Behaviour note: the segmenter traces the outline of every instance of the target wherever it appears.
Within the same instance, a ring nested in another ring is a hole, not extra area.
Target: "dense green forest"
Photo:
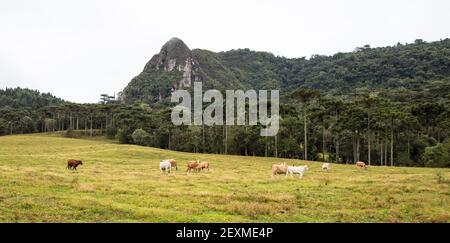
[[[171,94],[166,90],[154,90],[163,87],[168,90],[171,84],[157,85],[164,80],[155,72],[144,73],[134,79],[132,92],[126,93],[127,99],[120,103],[90,104],[78,104],[68,103],[49,95],[25,89],[14,89],[0,90],[0,134],[63,131],[66,136],[90,136],[103,135],[113,138],[118,138],[121,143],[131,143],[183,151],[261,156],[271,156],[346,163],[362,160],[375,165],[450,167],[450,38],[441,41],[426,43],[418,39],[416,43],[379,48],[361,47],[350,53],[339,53],[332,56],[314,56],[309,59],[302,58],[292,59],[275,56],[269,53],[251,51],[247,49],[216,53],[197,49],[191,52],[200,66],[198,74],[206,85],[222,90],[229,88],[273,89],[278,87],[282,96],[280,130],[276,137],[263,137],[259,136],[260,126],[175,126],[170,122],[171,104],[165,99],[154,99],[162,94]],[[174,75],[183,75],[176,72],[169,75],[175,81]],[[169,74],[160,72],[164,76]]]
[[[28,107],[33,109],[37,109],[42,107],[63,104],[68,102],[56,97],[49,93],[42,93],[36,90],[27,89],[23,89],[18,87],[19,88],[10,88],[0,89],[0,107],[4,107],[9,106],[7,107],[17,108]]]
[[[245,88],[262,89],[271,89],[276,88],[287,91],[303,86],[321,90],[331,94],[341,94],[354,93],[355,89],[362,88],[375,89],[419,89],[429,81],[442,80],[450,76],[450,38],[445,40],[428,43],[418,39],[412,44],[399,44],[391,47],[371,48],[367,45],[349,53],[338,53],[332,56],[313,55],[310,59],[300,58],[289,59],[264,52],[256,52],[245,49],[216,53],[200,50],[193,50],[194,55],[198,58],[204,72],[210,79],[225,80],[229,83],[238,83]],[[216,65],[203,65],[203,63],[212,63]],[[233,77],[235,82],[229,82]]]

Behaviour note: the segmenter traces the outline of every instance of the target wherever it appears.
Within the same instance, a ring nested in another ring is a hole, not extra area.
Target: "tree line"
[[[67,137],[86,136],[105,136],[116,139],[122,143],[156,147],[180,151],[204,153],[230,154],[250,156],[267,156],[304,159],[340,163],[353,163],[361,159],[371,165],[390,166],[415,166],[450,167],[450,137],[450,108],[448,100],[440,99],[415,102],[411,100],[403,101],[399,97],[393,98],[389,92],[377,92],[362,90],[349,96],[340,96],[325,94],[313,89],[301,87],[283,96],[280,107],[280,130],[276,137],[260,137],[261,125],[248,126],[174,126],[171,122],[171,106],[163,103],[152,104],[123,104],[114,102],[99,104],[77,104],[62,102],[58,105],[50,105],[36,109],[30,106],[14,107],[6,105],[0,108],[0,135],[40,132],[61,132]]]

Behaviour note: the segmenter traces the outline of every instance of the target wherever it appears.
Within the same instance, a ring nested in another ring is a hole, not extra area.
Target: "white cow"
[[[330,168],[330,164],[328,163],[323,163],[322,167],[322,171],[327,171],[327,173]]]
[[[162,160],[161,162],[160,160],[160,168],[161,172],[166,171],[168,173],[170,173],[172,168],[170,161],[166,160]]]
[[[306,170],[307,171],[309,169],[307,165],[303,166],[288,166],[286,173],[286,177],[289,173],[293,178],[293,174],[299,174],[299,177],[302,178]]]

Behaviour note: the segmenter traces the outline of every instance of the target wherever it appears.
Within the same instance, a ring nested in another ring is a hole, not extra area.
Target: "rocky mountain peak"
[[[177,83],[173,84],[173,89],[179,89],[185,87],[190,87],[194,81],[202,81],[202,78],[200,74],[199,65],[197,61],[196,61],[187,45],[180,39],[174,37],[164,44],[160,50],[159,54],[154,55],[150,61],[146,65],[143,72],[149,73],[160,70],[164,70],[166,72],[172,72],[177,71],[181,73],[182,77]]]

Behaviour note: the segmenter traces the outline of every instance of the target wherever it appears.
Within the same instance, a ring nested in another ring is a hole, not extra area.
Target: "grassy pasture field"
[[[371,167],[366,170],[357,169],[354,165],[332,165],[330,172],[321,172],[321,163],[317,162],[271,158],[233,156],[185,153],[145,147],[118,144],[107,140],[72,139],[38,134],[0,137],[0,222],[450,222],[450,169],[387,167]],[[287,178],[282,174],[271,179],[271,165],[284,161],[290,164],[310,166],[303,179]],[[193,159],[209,160],[212,170],[199,173],[186,173],[186,162]],[[159,160],[174,158],[179,162],[179,170],[169,175],[159,172]],[[66,170],[67,159],[81,159],[85,163],[76,171]]]

